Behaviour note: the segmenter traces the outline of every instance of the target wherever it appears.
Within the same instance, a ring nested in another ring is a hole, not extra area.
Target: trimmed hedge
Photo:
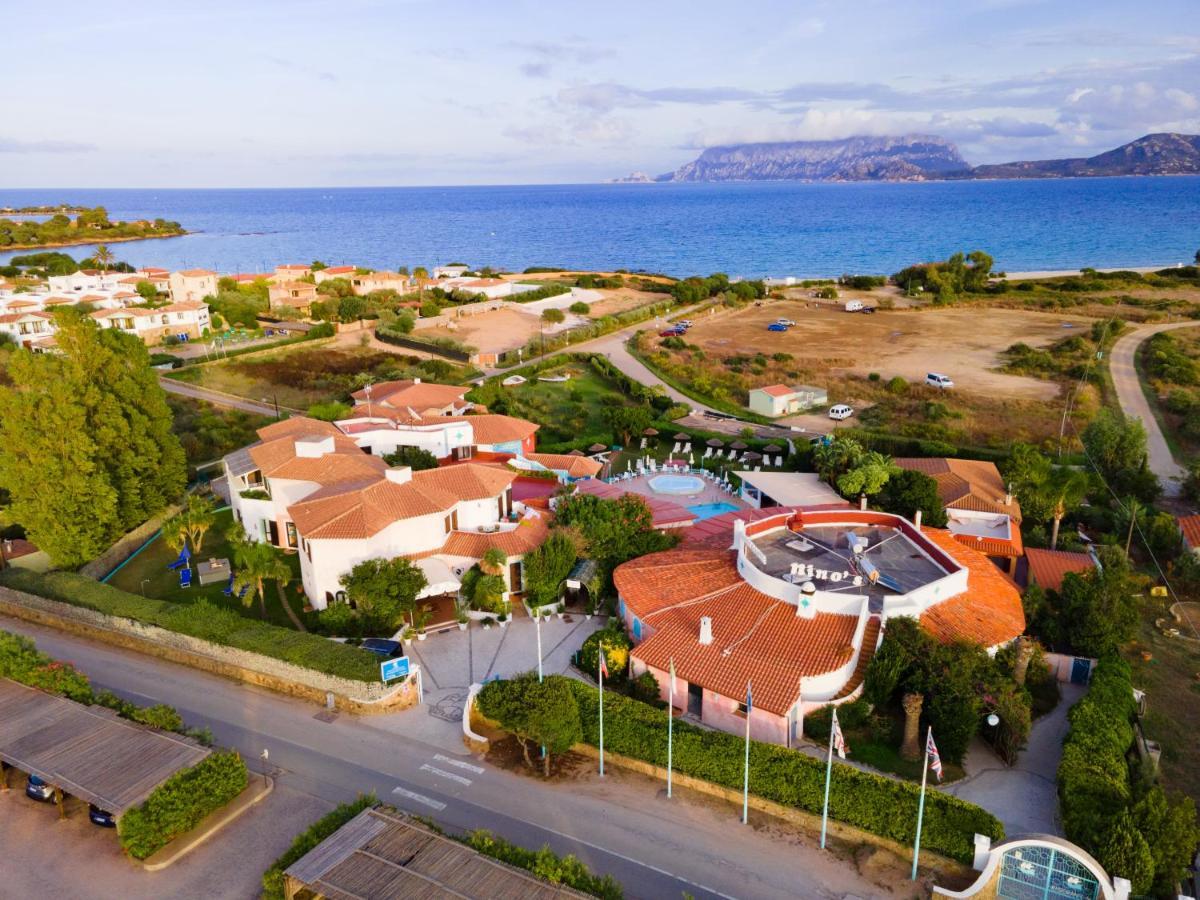
[[[624,895],[620,884],[610,875],[599,876],[592,873],[589,868],[572,855],[560,857],[546,845],[536,852],[507,841],[486,830],[477,830],[470,833],[461,841],[478,852],[512,866],[526,870],[537,877],[553,884],[560,884],[605,900],[622,900]]]
[[[110,615],[129,619],[228,647],[256,653],[329,675],[363,682],[376,682],[380,678],[377,657],[370,653],[309,633],[304,633],[247,618],[227,609],[202,601],[184,604],[134,595],[71,572],[34,573],[28,570],[10,569],[0,575],[0,584],[16,589]]]
[[[373,806],[378,802],[374,794],[358,795],[354,802],[342,804],[315,822],[295,838],[288,850],[275,860],[262,876],[262,900],[284,900],[284,874],[287,869],[366,808]]]
[[[122,848],[135,859],[144,860],[175,838],[193,828],[206,816],[228,803],[244,790],[248,781],[246,766],[239,755],[232,750],[212,754],[192,768],[178,772],[159,786],[142,805],[125,813],[118,821],[118,832]]]
[[[830,815],[840,821],[909,846],[914,840],[920,787],[838,764],[831,784]],[[825,762],[777,745],[751,742],[750,788],[759,797],[820,815],[822,809]],[[979,807],[934,789],[927,794],[921,846],[962,862],[971,862],[974,853],[973,834],[982,833],[997,841],[1004,837],[1003,825],[994,816]],[[681,721],[674,725],[674,771],[740,791],[743,782],[744,740],[736,735],[697,728]],[[608,691],[605,696],[605,749],[660,766],[666,766],[667,728],[664,711]],[[564,678],[573,688],[580,709],[585,743],[598,745],[598,701],[595,689],[574,679]],[[478,696],[481,713],[489,716],[488,701],[500,693],[491,682]]]

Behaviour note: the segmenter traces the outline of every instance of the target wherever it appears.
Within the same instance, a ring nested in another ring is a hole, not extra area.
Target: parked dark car
[[[111,828],[115,828],[117,823],[115,818],[112,814],[101,809],[93,804],[89,804],[89,819],[91,823],[100,827]]]
[[[388,659],[402,658],[407,655],[401,642],[395,640],[380,638],[366,638],[361,642],[360,647],[378,655],[383,658]]]
[[[53,802],[54,798],[54,790],[53,786],[47,783],[35,775],[29,775],[25,792],[27,796],[40,802]]]
[[[673,337],[679,337],[684,335],[687,329],[681,329],[671,328],[663,331],[659,333],[659,336],[664,338]]]
[[[875,314],[877,308],[870,306],[865,306],[859,311],[863,314],[870,315]]]

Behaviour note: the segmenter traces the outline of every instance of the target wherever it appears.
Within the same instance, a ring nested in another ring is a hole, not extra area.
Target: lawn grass
[[[161,537],[157,537],[105,582],[133,594],[143,594],[147,597],[188,604],[202,599],[250,618],[262,620],[257,599],[249,607],[235,596],[226,596],[222,593],[226,585],[225,581],[200,586],[194,566],[192,587],[180,588],[179,573],[166,567],[178,557],[178,551],[172,550]],[[201,551],[195,556],[194,563],[211,558],[232,559],[232,552],[224,533],[232,521],[232,511],[226,510],[217,514],[217,523],[206,535]],[[267,622],[287,628],[294,628],[293,624],[282,608],[274,585],[268,581],[266,593]],[[293,573],[293,580],[286,590],[295,611],[299,614],[305,599],[295,593],[300,581],[300,566],[298,554],[292,553],[283,555]]]
[[[472,370],[440,360],[423,360],[415,356],[393,353],[368,347],[316,347],[300,344],[277,351],[177,369],[168,375],[172,379],[256,401],[277,402],[282,407],[303,410],[314,404],[332,401],[346,401],[351,393],[368,383],[417,377],[429,381],[452,384],[462,383],[473,374]]]
[[[632,401],[622,393],[617,385],[601,375],[584,362],[572,362],[539,372],[523,385],[503,388],[506,414],[540,423],[538,438],[539,450],[548,450],[559,444],[597,443],[610,444],[614,436],[604,417],[604,410],[615,405],[630,405]],[[566,382],[540,382],[537,377],[554,377],[568,373],[571,379]]]

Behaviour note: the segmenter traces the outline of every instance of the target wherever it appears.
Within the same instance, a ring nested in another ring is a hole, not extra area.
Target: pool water
[[[676,495],[693,495],[701,493],[705,487],[705,483],[700,477],[689,475],[668,474],[655,476],[649,479],[648,483],[653,492]]]
[[[727,512],[736,511],[739,507],[733,504],[726,502],[713,502],[688,506],[687,509],[696,516],[698,521],[710,518]]]

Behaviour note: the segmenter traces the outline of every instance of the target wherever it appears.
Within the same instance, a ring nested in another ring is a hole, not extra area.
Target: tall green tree
[[[291,580],[292,571],[275,546],[263,542],[240,539],[233,543],[234,591],[239,595],[247,587],[243,601],[248,608],[256,597],[259,601],[261,617],[266,620],[265,594],[267,581],[275,581],[281,589]]]
[[[606,422],[612,428],[615,441],[623,445],[629,445],[634,437],[642,432],[650,425],[653,415],[649,407],[641,406],[610,405],[605,407],[602,414]]]
[[[1089,459],[1112,489],[1120,496],[1132,495],[1149,504],[1156,499],[1161,489],[1157,479],[1147,466],[1147,440],[1145,428],[1139,420],[1103,407],[1082,432],[1081,439]]]
[[[1056,549],[1060,526],[1063,518],[1078,507],[1086,497],[1089,485],[1087,475],[1081,470],[1066,468],[1060,468],[1053,473],[1042,486],[1040,490],[1044,505],[1048,508],[1052,526],[1050,549]]]
[[[831,441],[819,443],[813,452],[813,464],[822,478],[832,485],[836,483],[837,478],[855,466],[865,453],[861,443],[855,439],[836,434]]]
[[[406,558],[398,557],[390,560],[372,559],[360,563],[340,579],[349,601],[372,626],[390,632],[400,627],[404,615],[412,615],[416,609],[418,594],[428,585],[423,571]]]
[[[115,257],[113,253],[107,245],[98,245],[93,253],[92,257],[100,268],[106,270],[115,261]]]
[[[861,494],[871,496],[882,490],[893,473],[900,470],[889,457],[876,451],[871,451],[862,455],[850,469],[837,478],[837,487],[843,496],[853,498]]]
[[[1090,571],[1085,574],[1069,573],[1065,576],[1060,593],[1061,631],[1076,654],[1100,658],[1117,652],[1119,646],[1132,638],[1137,621],[1136,593],[1128,571],[1110,557],[1102,572]]]
[[[905,469],[892,471],[881,491],[874,497],[874,503],[882,510],[907,517],[912,517],[916,511],[921,511],[923,524],[933,527],[944,527],[947,522],[947,516],[939,494],[937,482],[931,477],[922,472]]]
[[[119,536],[162,510],[181,494],[186,483],[186,464],[182,447],[172,431],[172,415],[141,340],[112,329],[99,330],[92,320],[66,312],[58,315],[58,354],[13,353],[8,368],[10,386],[0,389],[0,486],[12,495],[11,518],[24,526],[30,537],[61,567],[76,566],[96,556]]]

